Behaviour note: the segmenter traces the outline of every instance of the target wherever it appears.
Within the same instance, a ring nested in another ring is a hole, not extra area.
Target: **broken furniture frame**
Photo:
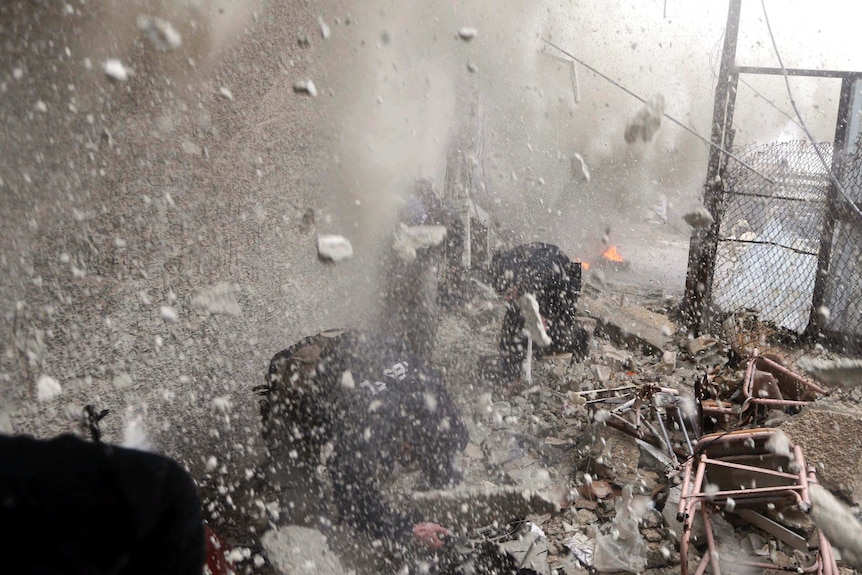
[[[722,563],[758,569],[782,570],[821,575],[838,575],[837,567],[830,544],[820,530],[815,528],[816,540],[808,539],[760,512],[770,508],[778,509],[793,505],[806,514],[811,508],[808,485],[816,482],[814,467],[806,465],[801,447],[786,444],[787,452],[782,454],[781,441],[775,441],[777,429],[762,428],[740,430],[703,436],[694,447],[695,456],[686,461],[683,470],[683,481],[677,519],[684,524],[680,544],[681,574],[687,575],[693,523],[698,511],[702,517],[708,548],[699,563],[694,575],[702,575],[710,567],[712,575],[720,575]],[[738,516],[789,546],[804,553],[814,553],[814,560],[808,565],[785,566],[729,556],[719,552],[710,516],[722,508]]]
[[[756,422],[761,407],[787,410],[796,408],[800,409],[820,397],[828,396],[831,392],[812,381],[790,370],[776,361],[760,355],[756,351],[748,362],[743,385],[743,392],[744,400],[742,413],[748,414],[750,409],[754,410],[753,414]]]
[[[700,427],[691,410],[684,409],[684,399],[680,397],[677,390],[649,384],[635,388],[634,397],[610,410],[606,424],[661,449],[675,466],[679,463],[677,457],[686,458],[693,454],[693,444],[700,435]]]

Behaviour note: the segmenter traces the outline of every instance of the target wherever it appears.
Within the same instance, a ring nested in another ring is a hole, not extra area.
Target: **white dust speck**
[[[426,409],[432,413],[436,411],[438,403],[437,404],[437,399],[431,392],[426,392],[423,397]]]
[[[340,381],[343,388],[348,389],[355,389],[355,381],[353,378],[351,371],[347,370],[342,373]]]
[[[39,100],[35,103],[34,107],[36,111],[44,113],[48,110],[47,106],[45,102],[41,100]]]
[[[163,52],[175,49],[180,47],[182,43],[182,38],[179,32],[174,28],[170,22],[156,17],[152,17],[140,14],[137,18],[137,23],[138,29],[144,33],[154,48]]]
[[[42,374],[37,381],[37,400],[44,402],[53,400],[63,393],[60,383],[55,379],[49,376]]]
[[[218,396],[212,399],[212,406],[214,410],[222,414],[230,412],[233,408],[233,404],[227,396]]]
[[[124,426],[122,446],[135,449],[145,450],[149,450],[150,444],[147,432],[144,425],[144,418],[143,414],[133,409],[129,409],[129,413]]]
[[[211,472],[215,470],[218,465],[218,459],[214,456],[210,456],[207,460],[205,466],[207,472]]]
[[[104,73],[112,80],[121,82],[128,80],[129,76],[128,70],[119,59],[110,59],[105,62],[103,69]]]
[[[322,16],[318,16],[318,23],[321,35],[324,40],[328,40],[331,35],[331,30],[328,24],[324,20]]]
[[[161,306],[160,310],[160,314],[163,320],[170,322],[176,322],[178,318],[178,314],[174,308],[169,306]]]
[[[821,306],[817,308],[817,313],[820,319],[824,322],[829,322],[831,315],[831,310],[826,306]]]
[[[312,97],[316,97],[318,94],[317,88],[311,79],[304,79],[296,82],[293,87],[294,92],[302,94],[306,94]]]
[[[778,455],[791,456],[790,445],[790,441],[786,435],[781,430],[776,430],[767,442],[765,446],[768,450]]]
[[[476,37],[477,33],[477,29],[472,27],[463,27],[458,30],[458,37],[462,40],[468,42],[472,40]]]
[[[728,497],[725,504],[725,510],[729,512],[733,512],[736,504],[734,499]]]
[[[242,315],[242,310],[236,296],[236,287],[225,282],[220,282],[212,286],[200,289],[192,301],[193,305],[206,309],[213,314],[220,314],[238,317]]]
[[[23,76],[24,74],[23,70],[19,67],[17,67],[13,69],[13,78],[16,80],[20,80]]]
[[[112,384],[114,388],[119,389],[125,389],[131,387],[133,383],[132,377],[126,372],[122,372],[115,375],[112,380]]]
[[[607,409],[598,409],[595,413],[593,418],[595,422],[600,423],[604,423],[610,418],[611,414]]]
[[[233,101],[233,95],[231,91],[226,87],[223,86],[219,88],[219,95],[226,99],[230,101]]]
[[[323,261],[339,262],[353,257],[353,249],[349,240],[339,235],[319,235],[317,241],[318,258]]]

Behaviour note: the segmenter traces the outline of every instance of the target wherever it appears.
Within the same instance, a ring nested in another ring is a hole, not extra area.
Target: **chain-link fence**
[[[721,218],[712,287],[712,303],[725,312],[755,310],[760,320],[799,333],[806,329],[811,313],[818,258],[828,205],[829,176],[813,145],[806,142],[791,141],[752,146],[738,151],[736,155],[753,169],[731,160],[724,175],[723,194],[719,206]],[[821,154],[829,161],[832,157],[832,143],[818,144]]]

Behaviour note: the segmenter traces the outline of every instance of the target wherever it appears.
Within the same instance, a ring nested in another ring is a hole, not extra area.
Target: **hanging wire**
[[[862,211],[848,195],[841,184],[838,179],[832,171],[830,164],[826,162],[809,129],[805,123],[797,107],[791,88],[788,74],[778,49],[776,41],[771,28],[765,4],[765,0],[761,0],[762,9],[765,21],[774,50],[784,77],[789,100],[800,125],[809,141],[813,146],[817,156],[825,169],[832,183],[850,206],[853,212],[862,220]]]
[[[710,146],[718,150],[734,160],[744,167],[774,185],[776,182],[734,154],[708,139],[704,137],[665,112],[661,115]],[[573,55],[562,48],[543,38],[544,42],[561,53],[575,61],[621,90],[643,103],[648,105],[647,100],[638,95],[624,86]]]

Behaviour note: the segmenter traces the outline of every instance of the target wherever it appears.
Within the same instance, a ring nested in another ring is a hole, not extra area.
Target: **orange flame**
[[[588,262],[576,260],[573,260],[577,263],[581,265],[582,270],[586,271],[587,270],[588,270],[590,266]]]
[[[608,249],[604,251],[602,255],[605,259],[618,262],[623,262],[624,260],[620,253],[615,245],[611,245]]]

